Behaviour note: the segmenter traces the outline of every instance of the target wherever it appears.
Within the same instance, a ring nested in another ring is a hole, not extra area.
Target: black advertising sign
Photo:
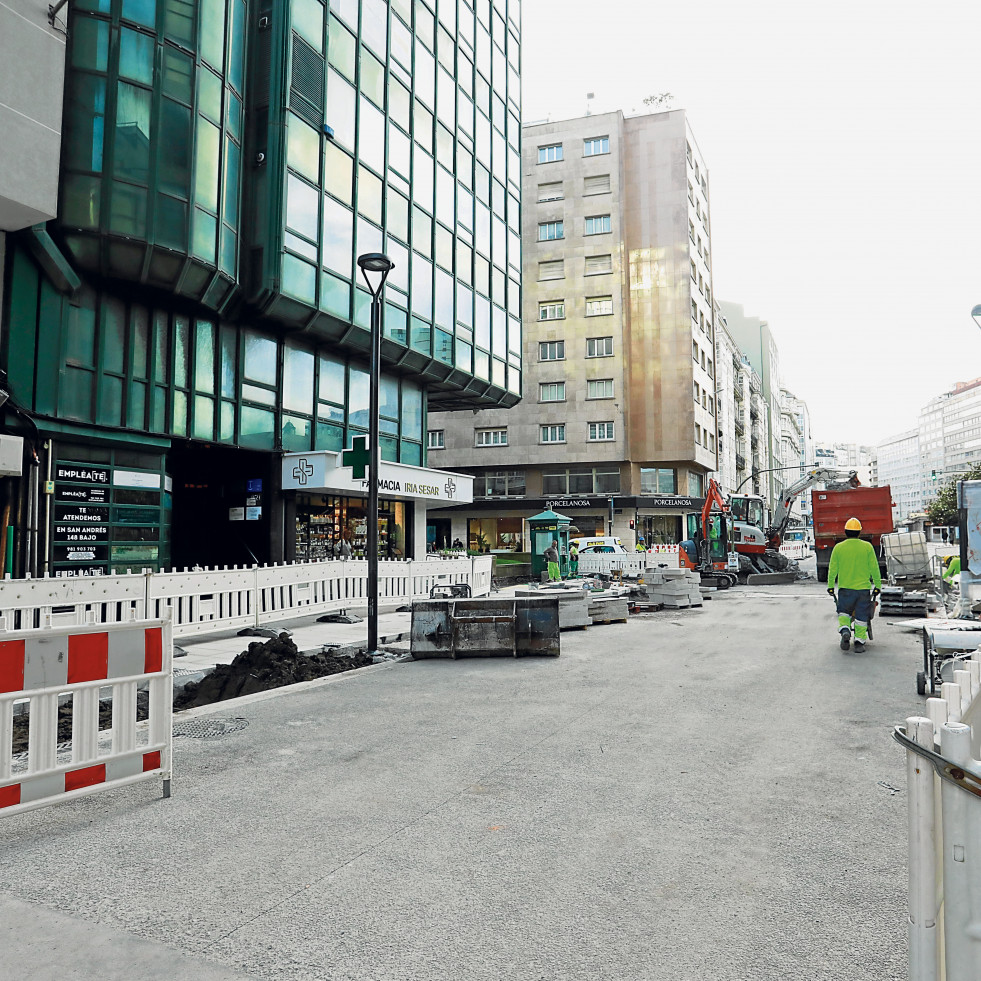
[[[53,545],[53,559],[55,563],[81,563],[108,562],[108,554],[109,548],[107,543],[78,542],[69,544],[61,544],[57,543]]]
[[[56,482],[84,483],[109,485],[111,470],[107,467],[90,466],[81,464],[63,463],[56,463],[54,478]]]

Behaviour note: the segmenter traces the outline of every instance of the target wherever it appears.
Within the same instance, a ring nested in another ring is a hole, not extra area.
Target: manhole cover
[[[177,724],[173,728],[173,736],[178,737],[184,737],[200,739],[216,739],[248,727],[249,723],[247,719],[241,718],[231,718],[227,719],[211,719],[191,720]]]

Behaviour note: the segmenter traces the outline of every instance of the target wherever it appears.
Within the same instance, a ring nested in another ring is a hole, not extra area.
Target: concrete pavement
[[[35,966],[64,955],[61,936],[79,937],[75,971],[57,977],[115,979],[90,952],[109,949],[133,977],[315,979],[386,981],[581,979],[696,981],[899,979],[905,977],[905,787],[903,754],[889,737],[892,724],[919,710],[914,688],[919,639],[899,626],[877,621],[876,640],[863,656],[839,652],[832,605],[821,585],[809,584],[718,592],[702,610],[658,613],[562,636],[562,657],[388,663],[289,689],[192,711],[194,716],[247,719],[247,727],[216,740],[175,739],[174,797],[161,801],[157,785],[140,785],[0,821],[0,944],[17,977],[45,977]]]

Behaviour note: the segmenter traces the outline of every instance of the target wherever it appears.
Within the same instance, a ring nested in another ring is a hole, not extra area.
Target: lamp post
[[[378,646],[378,494],[379,472],[379,391],[381,348],[381,292],[387,277],[395,264],[385,255],[380,253],[367,253],[358,256],[357,263],[372,296],[371,311],[371,346],[370,371],[368,501],[367,510],[368,592],[368,654],[376,653]],[[368,273],[377,274],[377,285],[373,286]]]
[[[978,327],[981,328],[981,304],[979,304],[974,306],[971,312],[971,315]]]

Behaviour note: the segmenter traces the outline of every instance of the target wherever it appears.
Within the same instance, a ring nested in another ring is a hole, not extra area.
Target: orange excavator
[[[686,517],[688,538],[680,543],[679,553],[681,567],[699,572],[703,584],[725,590],[738,582],[736,570],[730,568],[730,551],[733,538],[733,519],[731,509],[715,479],[710,479],[701,513],[691,513]]]

